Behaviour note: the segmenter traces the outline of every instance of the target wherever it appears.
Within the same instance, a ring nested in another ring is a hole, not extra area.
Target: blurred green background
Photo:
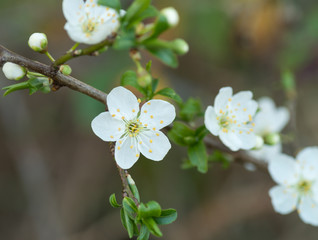
[[[103,105],[87,97],[62,87],[58,92],[46,95],[39,93],[30,96],[25,92],[17,92],[0,99],[0,239],[16,240],[45,240],[62,239],[73,240],[129,239],[120,222],[119,211],[110,207],[108,197],[114,192],[120,197],[121,185],[117,170],[109,153],[108,145],[94,135],[90,127],[91,120],[104,109]],[[232,86],[235,92],[242,90],[253,90],[256,99],[265,96],[273,97],[279,106],[287,103],[280,84],[281,71],[291,69],[297,76],[297,148],[291,151],[287,144],[284,148],[290,152],[306,146],[317,145],[318,139],[317,123],[318,119],[317,103],[318,99],[318,2],[314,0],[281,1],[277,0],[154,0],[154,5],[160,8],[173,6],[179,11],[181,19],[179,26],[163,36],[167,39],[182,37],[190,44],[190,53],[180,58],[180,66],[176,69],[170,69],[154,59],[153,70],[154,76],[161,78],[160,87],[171,86],[185,99],[191,96],[201,98],[204,108],[211,104],[220,87]],[[267,191],[274,183],[267,174],[260,171],[248,172],[240,164],[233,164],[226,170],[217,164],[212,165],[206,175],[198,174],[195,169],[181,170],[181,162],[187,156],[183,149],[175,146],[164,160],[158,163],[141,158],[130,172],[137,183],[143,201],[156,200],[165,208],[173,207],[178,210],[179,216],[177,222],[163,228],[164,239],[173,240],[181,239],[186,240],[268,239],[279,240],[317,239],[318,229],[304,224],[295,212],[287,216],[276,214],[272,208]],[[62,12],[61,1],[47,0],[0,0],[0,44],[27,57],[50,64],[46,57],[31,51],[27,45],[28,38],[34,31],[47,33],[50,53],[57,58],[73,45],[63,28],[65,21]],[[118,85],[121,73],[134,67],[126,52],[109,51],[99,57],[84,57],[70,61],[74,76],[106,92]],[[0,73],[0,87],[12,84]],[[152,56],[144,54],[143,61],[147,62]]]

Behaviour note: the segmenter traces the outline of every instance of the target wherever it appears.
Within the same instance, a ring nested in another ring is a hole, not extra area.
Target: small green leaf
[[[134,87],[140,92],[144,95],[146,95],[146,93],[145,89],[140,86],[137,81],[137,76],[136,72],[132,71],[128,71],[124,73],[121,78],[121,84],[122,86],[126,86],[128,85]]]
[[[134,181],[131,176],[131,175],[128,174],[127,178],[130,189],[134,196],[138,201],[139,203],[140,201],[140,197],[138,189]]]
[[[168,97],[172,99],[178,103],[182,103],[182,100],[180,96],[171,88],[166,88],[162,89],[155,93],[155,95],[160,95]]]
[[[150,217],[148,218],[143,219],[143,223],[146,225],[149,230],[153,235],[158,237],[162,237],[162,233],[159,228],[157,224],[154,220],[154,219]]]
[[[162,210],[161,213],[160,217],[153,217],[153,218],[157,224],[162,225],[170,224],[170,223],[174,222],[177,218],[177,211],[174,209],[164,209],[166,210]]]
[[[153,6],[150,5],[141,13],[137,16],[135,17],[128,23],[127,28],[128,29],[148,18],[153,18],[159,15],[159,11]]]
[[[159,217],[161,214],[161,209],[160,204],[154,201],[150,201],[146,204],[141,203],[138,208],[138,215],[141,220],[141,218],[154,217]]]
[[[135,46],[136,44],[136,40],[135,33],[133,29],[127,30],[123,28],[122,27],[113,45],[113,48],[117,50],[127,50]]]
[[[119,205],[116,199],[115,193],[113,193],[109,198],[110,205],[115,208],[117,208],[121,207],[120,203]]]
[[[146,65],[146,72],[147,70],[150,74],[152,63],[151,59],[149,62],[148,60],[148,63]]]
[[[7,90],[4,94],[3,96],[6,96],[11,93],[15,91],[26,89],[30,88],[29,87],[29,83],[27,82],[23,82],[15,84],[8,86],[7,86],[1,89],[6,90]]]
[[[135,203],[131,198],[127,197],[125,197],[122,202],[123,207],[126,213],[127,212],[131,218],[134,218],[134,216],[138,211],[137,207]]]
[[[140,234],[137,239],[138,240],[148,240],[150,235],[150,233],[146,225],[142,224],[140,228]]]
[[[157,88],[159,81],[158,79],[152,79],[152,93],[155,92],[155,91]]]
[[[169,66],[173,68],[176,68],[178,65],[178,61],[176,55],[172,50],[164,48],[154,48],[146,47],[149,52],[151,53],[164,63]]]
[[[195,133],[197,141],[201,141],[209,132],[205,126],[206,125],[204,125],[200,126],[200,127],[196,129]]]
[[[208,169],[207,159],[208,159],[205,145],[202,140],[199,142],[191,146],[189,146],[188,151],[188,155],[191,162],[194,166],[197,166],[198,171],[202,173],[206,173]]]
[[[228,156],[221,152],[222,151],[214,150],[212,155],[209,156],[208,161],[213,162],[215,162],[222,163],[222,167],[225,169],[228,168],[231,162],[231,161]]]
[[[127,10],[127,11],[124,17],[124,21],[129,23],[132,22],[133,22],[140,17],[141,14],[146,10],[147,10],[151,2],[151,0],[135,0]]]
[[[157,19],[155,23],[154,24],[154,28],[153,33],[150,37],[149,39],[154,39],[158,37],[159,35],[165,31],[170,28],[169,24],[166,18],[166,17],[161,14],[160,14]]]
[[[189,98],[181,107],[180,112],[179,114],[181,119],[185,121],[190,122],[194,120],[194,118],[203,114],[200,100],[192,98]]]
[[[108,7],[112,8],[117,10],[117,11],[121,9],[121,5],[120,0],[98,0],[98,4]]]
[[[192,144],[195,143],[195,131],[191,129],[186,125],[180,122],[174,122],[173,125],[173,127],[168,133],[169,138],[174,142],[179,145],[183,146],[187,146]],[[193,142],[189,141],[193,138]]]
[[[121,218],[122,223],[125,228],[126,228],[127,231],[130,239],[131,238],[134,236],[134,231],[136,226],[135,222],[131,219],[123,207],[120,212]]]

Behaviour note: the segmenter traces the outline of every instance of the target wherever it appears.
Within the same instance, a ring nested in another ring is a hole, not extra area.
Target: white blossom
[[[279,132],[285,127],[289,120],[289,111],[284,107],[278,107],[277,109],[274,102],[271,98],[265,97],[258,99],[259,111],[255,114],[254,120],[255,126],[254,131],[257,136],[262,138],[266,141],[262,148],[255,149],[248,151],[248,154],[262,161],[267,162],[275,158],[276,155],[281,153],[282,149],[282,146],[279,139]],[[268,145],[270,142],[275,144]]]
[[[236,151],[240,149],[252,149],[256,144],[256,137],[254,133],[254,128],[253,117],[257,109],[257,103],[252,98],[253,94],[249,91],[242,91],[233,95],[231,87],[225,87],[220,89],[219,94],[215,97],[214,106],[208,106],[205,113],[205,125],[210,132],[215,136],[219,136],[222,142],[233,151]]]
[[[169,7],[162,9],[161,12],[163,15],[167,20],[168,24],[172,27],[176,26],[179,22],[179,15],[175,8],[171,7]]]
[[[114,9],[104,6],[98,4],[98,0],[87,0],[84,4],[84,0],[63,0],[63,12],[65,17],[67,21],[64,28],[68,33],[71,39],[76,42],[88,44],[96,44],[106,39],[111,33],[116,32],[120,24],[119,19],[120,15],[122,16],[125,12],[121,9],[120,14]]]
[[[29,38],[28,43],[29,47],[35,51],[40,52],[46,51],[47,50],[48,42],[46,34],[42,33],[33,33]]]
[[[3,66],[2,70],[5,76],[10,80],[19,80],[25,76],[26,74],[26,69],[23,67],[17,64],[9,62],[6,62]]]
[[[147,158],[156,161],[162,160],[171,147],[169,140],[160,130],[171,123],[174,119],[176,115],[174,106],[166,101],[160,100],[151,100],[147,102],[139,109],[139,102],[132,92],[122,87],[116,87],[111,91],[107,97],[108,112],[103,112],[94,118],[91,125],[94,133],[104,141],[115,141],[115,159],[118,165],[124,169],[128,169],[132,167],[135,162],[139,159],[141,153]]]
[[[296,157],[296,161],[291,157],[283,154],[276,156],[276,158],[269,162],[269,172],[273,179],[278,185],[270,189],[269,193],[275,211],[282,214],[287,214],[297,209],[299,216],[305,223],[318,226],[318,147],[308,147],[299,152],[299,153]]]

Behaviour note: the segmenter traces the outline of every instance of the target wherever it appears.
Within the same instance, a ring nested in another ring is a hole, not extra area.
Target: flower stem
[[[53,62],[55,62],[55,60],[52,56],[47,50],[45,53],[45,55]]]
[[[78,47],[80,43],[75,43],[67,52],[67,53],[71,53],[72,52]]]

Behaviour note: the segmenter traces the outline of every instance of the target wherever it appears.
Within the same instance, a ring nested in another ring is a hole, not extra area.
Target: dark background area
[[[108,197],[113,193],[120,197],[121,183],[107,144],[95,136],[90,127],[91,120],[104,109],[103,104],[63,87],[56,92],[48,94],[37,93],[29,97],[26,91],[16,92],[0,99],[0,238],[11,240],[41,240],[60,239],[74,240],[129,239],[121,224],[118,210],[110,207]],[[191,52],[180,58],[180,66],[176,69],[170,69],[146,54],[142,55],[144,62],[153,59],[153,76],[161,78],[160,87],[171,86],[186,100],[189,96],[200,98],[204,107],[211,104],[220,87],[232,86],[235,92],[243,90],[253,90],[256,99],[265,96],[273,97],[278,105],[285,105],[287,101],[280,85],[282,71],[289,69],[297,75],[297,149],[291,149],[285,144],[286,151],[295,152],[303,147],[317,145],[318,135],[317,127],[318,73],[318,2],[313,0],[299,1],[251,0],[172,0],[154,0],[154,5],[160,8],[172,6],[179,11],[181,19],[178,27],[162,36],[167,40],[182,36],[189,44]],[[187,151],[175,145],[163,161],[155,162],[141,158],[130,171],[139,188],[142,201],[157,200],[163,208],[176,207],[179,215],[176,223],[162,227],[164,235],[163,239],[204,240],[272,239],[279,240],[317,239],[318,229],[303,223],[295,212],[285,217],[274,212],[267,192],[275,183],[262,171],[248,172],[239,164],[233,163],[227,170],[215,163],[204,176],[194,169],[182,170],[181,165]],[[30,58],[49,64],[49,59],[33,51],[27,45],[28,37],[34,32],[44,32],[48,35],[50,52],[55,58],[61,55],[73,45],[63,28],[65,23],[62,12],[61,1],[47,0],[0,0],[0,43],[11,50]],[[135,69],[126,51],[118,52],[110,50],[99,57],[82,57],[69,62],[73,70],[73,76],[106,92],[119,84],[121,74],[128,69]],[[0,87],[13,84],[0,73]]]

